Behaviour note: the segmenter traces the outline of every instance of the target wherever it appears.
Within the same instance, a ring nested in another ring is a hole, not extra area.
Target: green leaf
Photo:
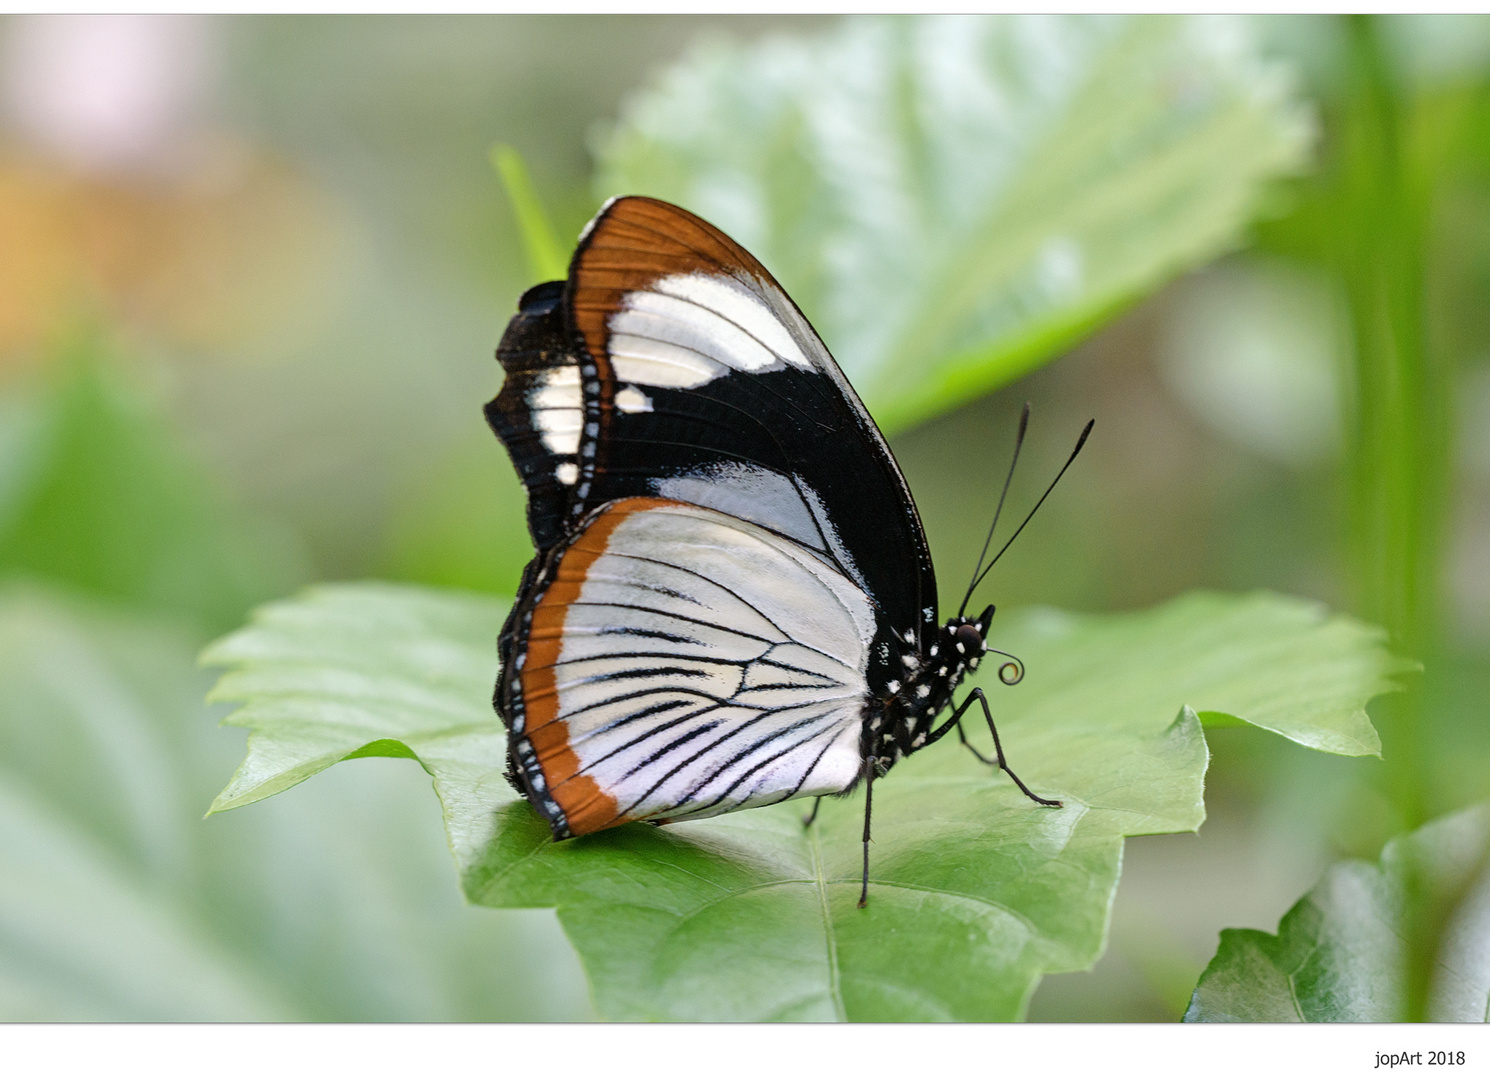
[[[1490,1022],[1490,804],[1482,804],[1440,819],[1388,843],[1376,865],[1354,860],[1337,864],[1281,919],[1277,935],[1237,928],[1222,931],[1219,949],[1200,979],[1185,1016],[1185,1021],[1322,1021],[1395,1022],[1407,1017],[1413,975],[1410,948],[1415,935],[1410,910],[1422,913],[1435,941],[1429,953],[1425,1019],[1438,1022]]]
[[[565,278],[567,274],[568,259],[557,238],[548,216],[532,185],[524,160],[514,147],[498,143],[490,149],[490,159],[508,196],[521,232],[532,282],[539,282]]]
[[[490,807],[517,797],[500,774],[505,767],[506,741],[491,705],[497,634],[506,610],[501,602],[477,595],[376,583],[313,587],[297,599],[259,608],[251,625],[207,648],[201,663],[231,668],[210,693],[210,700],[247,702],[225,722],[251,728],[246,759],[210,807],[209,814],[254,802],[292,786],[339,761],[356,755],[415,756],[431,774],[444,807],[450,842],[461,867],[475,860],[490,838]]]
[[[825,800],[816,825],[803,829],[801,801],[662,828],[636,824],[559,844],[504,780],[505,738],[489,704],[504,605],[494,599],[401,586],[362,584],[321,587],[261,609],[250,626],[211,646],[203,660],[230,668],[212,696],[247,703],[226,722],[251,727],[248,758],[213,809],[242,806],[358,753],[413,753],[434,778],[466,895],[479,905],[554,908],[586,967],[600,1013],[615,1019],[1007,1019],[1019,1017],[1042,973],[1086,968],[1102,951],[1125,836],[1196,829],[1203,819],[1202,784],[1208,756],[1197,708],[1229,721],[1243,716],[1304,743],[1354,753],[1375,752],[1362,707],[1407,666],[1384,651],[1378,631],[1284,597],[1192,595],[1135,616],[1078,616],[1040,609],[998,619],[994,644],[1020,654],[1029,671],[1023,684],[991,689],[1006,753],[1030,787],[1065,801],[1059,809],[1039,807],[950,741],[907,760],[876,785],[870,904],[857,909],[862,796]]]
[[[599,144],[598,194],[643,193],[680,203],[720,226],[760,258],[807,313],[885,430],[900,429],[1009,382],[1058,354],[1113,312],[1237,243],[1265,181],[1300,167],[1311,130],[1307,115],[1290,94],[1286,72],[1259,59],[1239,24],[1215,18],[1036,18],[852,20],[822,37],[703,47],[665,73],[656,88],[630,101],[617,127]]]
[[[0,448],[7,462],[0,466],[0,571],[44,577],[152,611],[192,616],[214,631],[236,624],[253,604],[293,585],[303,572],[290,541],[236,512],[169,435],[163,419],[114,375],[107,347],[99,337],[81,332],[62,344],[53,358],[58,384],[28,407],[17,403],[0,414]]]
[[[482,911],[460,904],[422,775],[402,763],[362,763],[253,814],[201,821],[201,808],[242,749],[238,733],[217,729],[201,698],[211,680],[193,664],[196,644],[176,627],[103,610],[46,589],[0,585],[0,1021],[344,1021],[548,1019],[586,1016],[582,975],[551,914]]]

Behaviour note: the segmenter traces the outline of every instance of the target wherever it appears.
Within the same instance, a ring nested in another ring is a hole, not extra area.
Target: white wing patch
[[[732,278],[691,272],[661,278],[646,289],[627,293],[608,321],[610,361],[618,380],[666,388],[699,387],[732,370],[757,373],[789,366],[812,371],[812,365],[776,313],[760,298]]]
[[[621,412],[631,414],[653,411],[653,404],[650,398],[634,386],[627,385],[615,395],[615,405]]]
[[[812,365],[772,309],[742,285],[731,278],[694,273],[669,276],[654,283],[652,287],[655,291],[689,302],[697,307],[713,311],[734,324],[764,346],[780,361],[803,370],[812,370]],[[741,364],[740,370],[764,370]]]
[[[559,713],[580,769],[616,800],[618,814],[631,820],[703,817],[794,797],[840,792],[857,778],[867,662],[875,625],[870,603],[861,590],[830,565],[797,544],[743,521],[699,507],[664,502],[630,514],[610,533],[605,550],[588,567],[578,595],[567,607],[554,681]]]
[[[690,474],[658,477],[649,482],[656,495],[705,507],[767,527],[822,553],[828,552],[829,548],[804,496],[811,489],[801,477],[794,480],[778,472],[752,463],[740,462],[715,462]],[[810,496],[816,506],[816,494]]]
[[[579,368],[575,365],[566,365],[546,371],[528,393],[528,403],[531,413],[533,427],[540,433],[545,446],[552,454],[569,455],[577,453],[583,421],[583,405]]]

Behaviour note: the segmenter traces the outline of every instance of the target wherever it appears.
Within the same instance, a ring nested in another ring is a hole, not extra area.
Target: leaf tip
[[[222,812],[233,809],[242,804],[242,800],[229,795],[234,786],[231,784],[215,797],[202,817],[203,821]]]

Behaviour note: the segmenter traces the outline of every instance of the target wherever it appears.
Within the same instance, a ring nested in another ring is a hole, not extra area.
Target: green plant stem
[[[1426,241],[1426,199],[1404,161],[1406,116],[1396,95],[1371,17],[1352,17],[1349,22],[1354,86],[1341,127],[1338,258],[1349,299],[1354,345],[1348,449],[1352,548],[1361,604],[1367,616],[1386,625],[1400,648],[1420,654],[1432,646],[1437,618],[1434,594],[1439,562],[1437,548],[1444,472],[1441,391],[1424,343],[1424,249]],[[1417,827],[1424,817],[1424,781],[1415,695],[1404,695],[1383,730],[1393,800],[1407,828]]]
[[[557,240],[556,233],[534,189],[524,160],[516,149],[506,144],[495,144],[489,151],[490,160],[507,194],[519,226],[532,280],[538,282],[560,279],[566,277],[568,262],[567,253]]]
[[[1438,638],[1437,586],[1441,567],[1441,540],[1448,472],[1447,374],[1442,359],[1430,353],[1425,338],[1425,272],[1430,223],[1430,185],[1413,166],[1410,109],[1396,89],[1373,17],[1353,15],[1348,22],[1352,86],[1340,129],[1337,256],[1348,296],[1355,349],[1347,441],[1352,551],[1362,613],[1388,627],[1398,648],[1421,658],[1432,655]],[[1415,828],[1423,822],[1429,781],[1425,766],[1422,693],[1415,689],[1382,703],[1376,714],[1383,739],[1388,789],[1403,829]],[[1431,954],[1422,920],[1408,919],[1415,931],[1409,945],[1408,1019],[1422,1019]]]

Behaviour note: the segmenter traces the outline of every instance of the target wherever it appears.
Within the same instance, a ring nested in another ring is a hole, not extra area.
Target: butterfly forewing
[[[571,266],[566,298],[573,334],[595,366],[597,465],[586,505],[626,495],[657,495],[697,501],[776,530],[833,559],[870,594],[891,623],[921,629],[925,607],[935,606],[935,581],[920,522],[902,476],[879,432],[815,332],[770,274],[746,251],[708,223],[670,204],[634,197],[612,201],[583,237]]]

